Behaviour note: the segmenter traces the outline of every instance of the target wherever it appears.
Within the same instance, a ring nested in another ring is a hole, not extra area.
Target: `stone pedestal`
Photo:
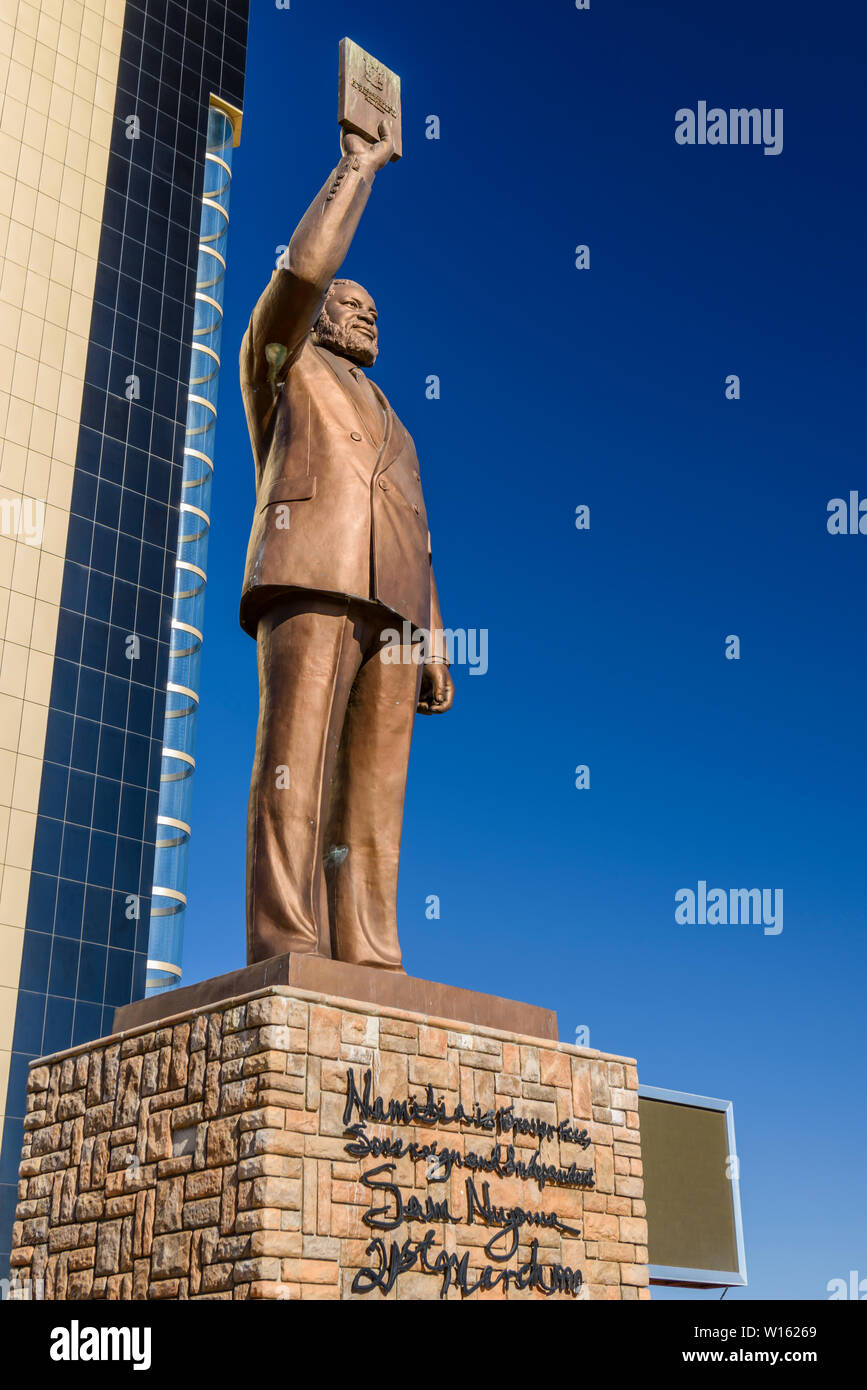
[[[51,1299],[460,1299],[633,1299],[649,1296],[635,1062],[544,1039],[274,983],[240,997],[195,1005],[32,1065],[12,1264],[19,1277],[42,1281]]]

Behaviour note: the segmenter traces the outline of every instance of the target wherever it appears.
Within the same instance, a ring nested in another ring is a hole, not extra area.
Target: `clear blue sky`
[[[409,973],[556,1008],[564,1040],[586,1024],[592,1046],[636,1056],[644,1082],[734,1100],[752,1297],[826,1297],[827,1280],[867,1269],[867,1242],[853,1210],[864,1167],[863,1014],[865,899],[865,648],[862,615],[867,538],[828,535],[827,500],[867,486],[863,447],[863,20],[853,5],[734,0],[725,6],[595,0],[587,13],[562,0],[420,4],[253,0],[243,141],[236,152],[185,960],[187,983],[244,963],[244,821],[257,708],[254,644],[237,627],[237,605],[255,489],[234,354],[280,246],[336,161],[337,41],[347,33],[402,74],[405,159],[381,173],[344,271],[370,288],[380,308],[381,355],[374,374],[417,441],[446,624],[489,630],[489,673],[457,672],[454,711],[417,722],[406,810],[400,893],[401,937]],[[784,151],[678,146],[674,111],[698,104],[784,108]],[[675,924],[674,893],[703,879],[711,886],[784,889],[784,931]],[[574,269],[576,244],[591,245],[591,271]],[[724,378],[739,374],[743,398],[725,401]],[[741,661],[724,659],[725,636],[740,635]],[[574,789],[575,765],[590,765],[591,790]],[[573,527],[579,503],[591,505],[590,532]],[[441,400],[425,400],[427,374],[441,376]],[[424,139],[427,115],[441,117],[441,140]],[[440,895],[441,920],[425,919],[425,898]]]

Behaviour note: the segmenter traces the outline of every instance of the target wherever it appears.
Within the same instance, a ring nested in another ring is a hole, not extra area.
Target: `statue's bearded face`
[[[370,367],[375,363],[378,353],[377,312],[373,298],[356,282],[338,280],[333,283],[314,330],[316,341],[325,347],[365,367]]]

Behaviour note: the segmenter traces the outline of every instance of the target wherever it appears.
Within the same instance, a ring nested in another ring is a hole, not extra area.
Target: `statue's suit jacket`
[[[253,636],[262,609],[288,589],[306,589],[378,601],[415,627],[439,634],[442,625],[431,563],[429,531],[414,443],[382,393],[374,386],[381,410],[375,409],[363,384],[353,376],[351,362],[312,341],[308,323],[318,308],[287,269],[276,270],[253,315],[240,351],[241,382],[257,473],[256,510],[249,543],[240,614],[241,625]],[[285,361],[269,382],[265,348],[269,342],[287,349]]]

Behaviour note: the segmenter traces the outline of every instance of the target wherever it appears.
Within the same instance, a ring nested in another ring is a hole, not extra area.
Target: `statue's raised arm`
[[[261,385],[285,375],[318,317],[330,285],[347,254],[371,191],[376,173],[388,163],[394,150],[388,122],[380,122],[379,139],[374,143],[357,134],[341,132],[342,158],[303,216],[253,312],[248,338],[244,343],[249,352],[248,369],[252,384]]]

